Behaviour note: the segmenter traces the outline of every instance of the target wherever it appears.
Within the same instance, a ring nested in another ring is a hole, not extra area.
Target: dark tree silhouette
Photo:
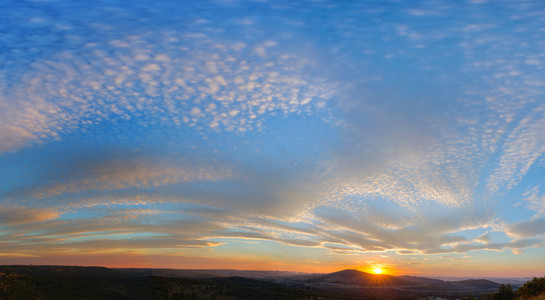
[[[519,288],[515,294],[518,297],[524,298],[534,296],[540,295],[545,293],[545,277],[538,278],[534,277],[533,280],[527,282],[522,286]]]
[[[509,300],[513,299],[514,295],[514,294],[513,290],[510,284],[505,285],[501,284],[498,290],[498,292],[487,295],[486,299],[489,300]]]

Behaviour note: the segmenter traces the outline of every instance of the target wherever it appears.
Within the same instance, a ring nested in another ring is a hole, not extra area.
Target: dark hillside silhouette
[[[407,276],[377,275],[354,270],[344,270],[327,274],[317,274],[295,275],[291,272],[219,270],[134,269],[112,269],[99,267],[49,266],[0,266],[0,299],[319,299],[417,299],[431,296],[452,299],[460,299],[472,294],[478,299],[512,299],[513,291],[509,285],[502,285],[488,280],[478,279],[455,281],[446,281],[421,277]],[[524,297],[545,293],[545,278],[536,278],[520,288],[515,295]]]
[[[321,283],[329,283],[350,284],[372,286],[380,286],[403,285],[415,285],[419,283],[412,282],[399,277],[389,275],[377,274],[371,274],[351,269],[348,269],[340,271],[321,276],[310,280],[310,282]]]

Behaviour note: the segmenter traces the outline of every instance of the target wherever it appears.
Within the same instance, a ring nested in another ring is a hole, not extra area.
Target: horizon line
[[[488,279],[492,278],[503,279],[521,279],[536,278],[539,276],[512,277],[492,276],[482,276],[478,277],[470,276],[460,276],[438,275],[418,275],[402,274],[398,275],[386,274],[375,274],[359,270],[355,268],[347,268],[332,272],[306,272],[298,271],[276,270],[262,270],[240,269],[209,269],[187,268],[181,268],[137,267],[110,267],[98,265],[83,265],[45,264],[0,264],[0,267],[13,266],[26,266],[49,267],[76,267],[91,268],[95,267],[109,269],[120,269],[118,270],[127,269],[154,270],[178,270],[201,271],[231,271],[254,272],[284,272],[288,273],[313,274],[330,274],[348,270],[354,270],[359,272],[376,276],[385,276],[383,275],[398,277],[405,276],[427,278],[450,278],[457,279],[455,278],[466,279],[468,278],[473,279]]]

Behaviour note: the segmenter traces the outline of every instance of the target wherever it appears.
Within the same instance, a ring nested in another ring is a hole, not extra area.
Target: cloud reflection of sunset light
[[[399,275],[492,276],[543,276],[545,261],[545,111],[544,1],[447,1],[334,1],[330,0],[194,1],[159,0],[33,1],[0,1],[2,12],[0,66],[0,264],[62,264],[137,267],[268,269],[326,273],[356,267],[375,280]]]

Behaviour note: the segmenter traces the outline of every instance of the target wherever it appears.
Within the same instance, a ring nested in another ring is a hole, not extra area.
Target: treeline
[[[174,300],[182,299],[197,300],[215,299],[219,300],[246,299],[319,299],[338,299],[334,293],[312,290],[305,287],[281,285],[277,283],[238,277],[198,279],[150,276],[124,276],[100,269],[90,269],[86,274],[85,269],[68,268],[57,268],[61,271],[55,270],[51,271],[52,267],[34,267],[0,268],[0,300],[65,300],[79,299],[108,300],[112,299],[141,300],[155,299]],[[384,297],[377,297],[373,299],[384,299]],[[62,269],[69,269],[63,273]]]
[[[499,287],[498,292],[489,294],[485,297],[479,299],[486,300],[545,300],[545,277],[538,278],[534,277],[532,280],[527,282],[518,289],[515,292],[510,284],[505,285],[503,284]],[[470,296],[464,298],[464,300],[476,300],[477,298],[472,295],[468,295]]]

